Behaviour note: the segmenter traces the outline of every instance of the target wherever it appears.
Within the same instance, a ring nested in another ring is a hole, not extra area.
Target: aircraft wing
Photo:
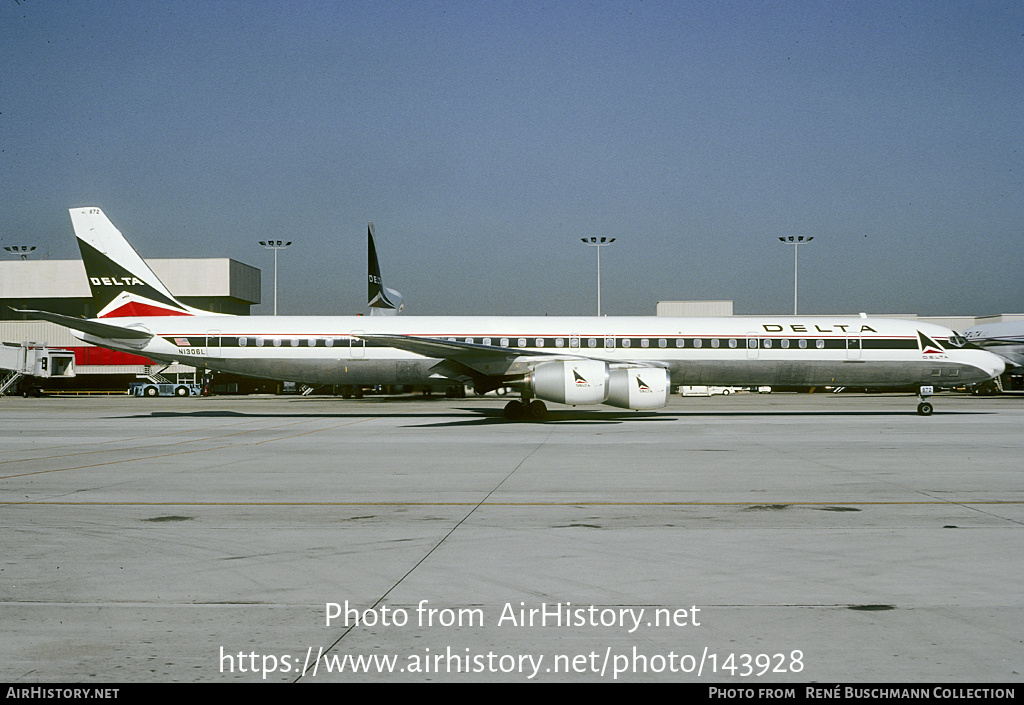
[[[614,366],[624,365],[657,368],[667,367],[664,363],[647,361],[628,361],[608,359],[597,356],[564,351],[550,352],[533,349],[528,350],[512,347],[492,346],[442,338],[378,334],[361,334],[354,337],[383,344],[430,358],[438,358],[453,362],[485,376],[521,374],[526,372],[530,365],[541,362],[560,360],[580,360],[585,359],[602,361]]]
[[[44,311],[11,309],[17,312],[22,313],[34,319],[49,321],[84,333],[103,338],[117,340],[147,340],[154,337],[152,333],[143,330],[113,325],[92,320],[82,319]]]

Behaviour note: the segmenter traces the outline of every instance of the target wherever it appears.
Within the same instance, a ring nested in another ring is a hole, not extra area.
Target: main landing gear
[[[917,414],[924,416],[930,416],[933,411],[933,407],[931,403],[926,401],[927,397],[934,393],[934,388],[931,386],[921,386],[919,392],[919,397],[921,400],[917,408]]]
[[[532,401],[521,400],[515,400],[508,402],[504,408],[504,415],[506,419],[513,420],[544,420],[547,416],[547,408],[543,401],[534,398]]]

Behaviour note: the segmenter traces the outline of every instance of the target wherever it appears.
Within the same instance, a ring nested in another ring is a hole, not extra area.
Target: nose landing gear
[[[926,401],[927,397],[932,395],[935,389],[931,386],[921,386],[919,392],[919,397],[921,400],[917,408],[917,414],[924,416],[930,416],[933,411],[933,405],[929,402]]]

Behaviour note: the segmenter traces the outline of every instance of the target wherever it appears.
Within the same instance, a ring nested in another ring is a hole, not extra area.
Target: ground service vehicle
[[[156,397],[161,396],[176,396],[180,397],[193,396],[199,396],[202,389],[200,385],[192,383],[171,382],[162,378],[157,378],[151,375],[139,375],[137,381],[130,384],[128,394],[134,396]]]

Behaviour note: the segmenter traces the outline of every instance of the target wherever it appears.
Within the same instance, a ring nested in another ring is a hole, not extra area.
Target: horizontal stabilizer
[[[17,312],[24,314],[34,319],[47,321],[91,335],[114,340],[147,340],[152,338],[153,334],[143,330],[118,326],[44,311],[11,309]]]

